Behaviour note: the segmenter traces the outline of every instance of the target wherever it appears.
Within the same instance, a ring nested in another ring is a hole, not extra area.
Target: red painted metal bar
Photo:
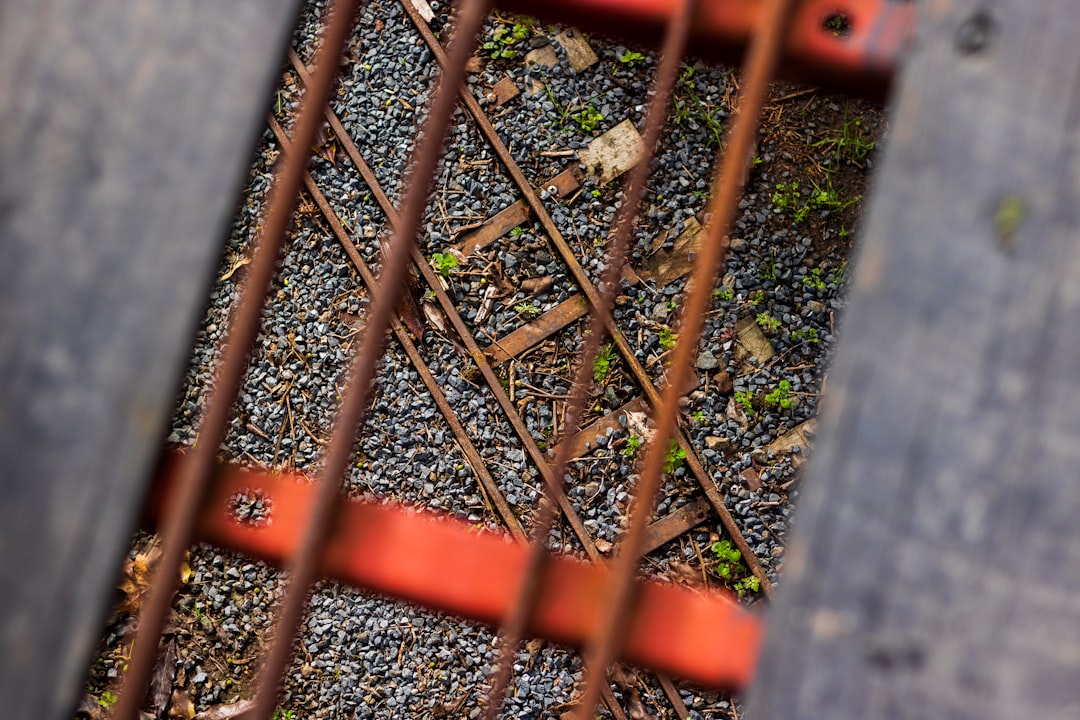
[[[916,3],[899,0],[802,0],[795,5],[783,46],[779,73],[782,77],[874,97],[883,97],[915,30]],[[658,47],[664,30],[680,10],[680,0],[547,0],[543,4],[521,0],[498,0],[500,9],[573,24],[581,29]],[[755,29],[760,26],[764,4],[759,0],[703,0],[696,11],[690,43],[691,54],[729,64],[739,61]],[[826,26],[827,19],[843,17],[844,32]]]
[[[528,546],[505,534],[484,530],[450,516],[374,500],[345,500],[333,525],[320,568],[321,574],[356,586],[496,626],[517,601],[516,592],[527,564]],[[763,630],[757,618],[724,594],[653,581],[638,581],[625,633],[622,660],[677,676],[707,687],[735,689],[747,685],[751,678]],[[197,538],[281,565],[295,553],[317,492],[310,477],[221,465],[197,530]],[[575,647],[581,647],[607,611],[603,604],[608,573],[605,567],[557,556],[545,564],[528,633]],[[177,482],[187,455],[176,453],[167,460],[155,484],[149,507],[152,522],[159,522],[174,509],[178,493]],[[269,516],[255,524],[237,519],[232,509],[236,497],[254,494],[268,502]]]

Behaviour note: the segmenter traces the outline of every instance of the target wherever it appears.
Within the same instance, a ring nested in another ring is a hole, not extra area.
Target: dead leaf
[[[442,334],[446,335],[446,322],[445,317],[441,310],[431,303],[425,302],[421,304],[423,312],[429,323],[435,327]]]
[[[177,689],[172,696],[168,716],[169,720],[192,720],[196,714],[194,704],[187,692],[182,689]]]
[[[756,492],[761,489],[762,485],[759,474],[755,469],[751,467],[741,472],[740,476],[746,484],[749,491]]]
[[[640,438],[646,443],[650,441],[654,431],[648,426],[648,417],[646,413],[637,411],[629,411],[625,413],[627,429],[631,434]]]
[[[249,699],[234,703],[219,705],[197,714],[193,716],[192,720],[231,720],[251,711],[254,707],[255,703],[253,699]]]
[[[531,278],[527,278],[520,283],[520,289],[524,292],[532,294],[536,294],[542,292],[546,292],[552,288],[554,282],[552,276],[546,275],[541,277]]]
[[[151,679],[149,696],[151,711],[154,718],[164,718],[172,693],[173,684],[177,671],[177,650],[175,638],[169,637],[163,640],[163,647],[161,651]]]
[[[609,675],[611,681],[624,688],[629,688],[637,685],[640,681],[639,677],[631,670],[620,664],[616,664],[611,667]]]
[[[119,587],[125,596],[119,606],[120,611],[133,615],[137,614],[145,595],[151,587],[152,571],[153,567],[161,553],[160,544],[155,540],[144,552],[138,553],[134,559],[130,559],[125,563],[122,580]]]
[[[626,694],[625,705],[626,714],[632,720],[656,720],[655,716],[649,713],[641,700],[639,692],[636,688],[630,688]]]
[[[399,316],[405,325],[418,341],[422,341],[426,329],[416,297],[418,293],[418,283],[415,270],[411,268],[407,274],[405,287],[399,298],[397,310]]]
[[[726,417],[739,425],[742,430],[746,430],[748,426],[748,419],[740,403],[736,402],[733,396],[729,400],[726,409]]]
[[[219,279],[219,281],[225,281],[231,278],[236,271],[245,266],[251,263],[251,258],[241,255],[232,263],[230,267]]]

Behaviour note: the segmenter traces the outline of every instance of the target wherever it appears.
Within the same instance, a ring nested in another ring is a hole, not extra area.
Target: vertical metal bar
[[[612,311],[640,203],[643,196],[651,165],[664,123],[697,0],[683,0],[680,11],[669,24],[662,46],[660,64],[653,83],[653,92],[647,113],[643,140],[644,156],[639,159],[627,181],[625,193],[614,220],[607,251],[607,264],[599,287],[602,307],[607,314]],[[557,503],[550,501],[541,503],[530,537],[531,547],[527,566],[521,580],[513,609],[503,623],[500,656],[492,673],[485,714],[485,720],[496,720],[510,678],[513,662],[535,604],[539,582],[547,557],[547,541],[558,512]],[[578,434],[592,380],[592,368],[607,334],[601,313],[592,313],[585,342],[574,378],[563,427],[567,434],[559,445],[550,473],[545,475],[547,498],[553,498],[563,492],[564,475],[573,449],[572,438]]]
[[[466,0],[461,10],[450,49],[451,63],[445,68],[414,154],[415,163],[408,176],[399,224],[395,228],[365,324],[356,344],[359,349],[350,369],[350,381],[338,414],[320,477],[318,490],[299,547],[290,564],[290,579],[276,625],[276,633],[262,669],[252,714],[256,718],[269,718],[277,703],[280,683],[288,664],[295,636],[301,624],[310,587],[315,580],[339,501],[341,481],[351,455],[353,443],[369,399],[379,359],[385,346],[387,333],[404,281],[411,250],[414,246],[445,136],[464,76],[466,63],[474,48],[478,31],[487,14],[490,0]]]
[[[193,537],[194,527],[207,495],[212,471],[218,450],[227,430],[231,408],[241,385],[250,349],[257,335],[264,301],[269,289],[288,225],[298,198],[298,192],[345,43],[349,36],[358,0],[334,0],[328,9],[327,31],[319,52],[318,68],[305,96],[294,132],[294,145],[299,151],[287,155],[283,166],[275,179],[265,223],[224,344],[223,359],[214,382],[198,432],[199,441],[185,467],[177,510],[168,517],[162,532],[163,552],[154,574],[148,598],[139,617],[139,625],[115,714],[116,720],[136,720],[156,661],[159,640],[177,584],[180,565]]]
[[[691,361],[697,350],[710,296],[728,245],[727,234],[734,219],[738,198],[744,185],[762,107],[777,64],[792,0],[770,0],[760,27],[751,44],[747,64],[747,80],[741,92],[738,113],[714,187],[709,212],[710,218],[700,258],[690,284],[689,297],[681,318],[679,337],[663,394],[663,400],[656,414],[656,429],[648,448],[630,514],[630,524],[618,547],[606,593],[609,612],[602,618],[598,631],[587,646],[585,687],[574,716],[582,720],[591,718],[607,674],[607,668],[617,653],[618,630],[627,618],[633,577],[636,570],[646,527],[662,477],[662,469],[669,439],[674,432],[681,394]]]

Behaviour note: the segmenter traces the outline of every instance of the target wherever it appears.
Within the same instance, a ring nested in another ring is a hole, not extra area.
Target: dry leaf
[[[726,410],[726,415],[728,419],[737,423],[742,430],[746,430],[748,426],[748,419],[740,403],[736,402],[734,397],[729,398]]]
[[[648,425],[648,417],[646,413],[635,411],[629,411],[625,413],[626,421],[626,426],[631,435],[637,436],[647,443],[652,439],[653,431]]]
[[[192,720],[196,714],[194,704],[187,692],[182,689],[177,689],[172,696],[168,716],[169,720]]]
[[[192,574],[192,570],[190,564],[190,553],[186,552],[183,560],[180,566],[179,575],[180,583],[185,586],[189,581]]]
[[[423,302],[421,306],[425,316],[430,324],[434,326],[442,334],[446,335],[446,324],[445,317],[440,309],[435,306],[431,303]]]
[[[219,281],[225,281],[232,277],[235,272],[242,267],[250,264],[251,258],[244,256],[239,256],[231,265],[229,269],[219,278]]]
[[[524,292],[534,294],[549,291],[553,286],[553,278],[549,275],[533,278],[527,278],[520,283],[520,289]]]
[[[119,587],[125,597],[119,606],[120,611],[135,615],[141,606],[143,598],[151,586],[152,568],[161,553],[160,544],[155,540],[145,552],[138,553],[134,559],[130,559],[125,563],[122,580]]]
[[[164,718],[172,693],[173,684],[177,671],[177,650],[175,638],[169,637],[163,640],[163,647],[160,654],[151,679],[149,695],[153,718]]]
[[[192,720],[231,720],[251,711],[254,707],[255,703],[253,699],[250,699],[228,704],[219,705],[193,716]]]
[[[627,716],[632,720],[656,720],[655,716],[649,713],[641,700],[639,692],[636,688],[630,688],[627,694],[625,702],[625,708]]]

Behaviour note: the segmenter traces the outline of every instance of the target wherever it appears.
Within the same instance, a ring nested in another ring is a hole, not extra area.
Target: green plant
[[[697,410],[692,413],[691,417],[693,421],[699,425],[703,425],[707,423],[706,417],[703,411]]]
[[[665,327],[659,332],[658,340],[661,347],[664,351],[668,351],[674,348],[678,337],[671,329]]]
[[[456,256],[450,253],[435,253],[432,257],[432,262],[433,266],[438,272],[444,276],[448,276],[451,272],[459,266],[460,262]]]
[[[295,711],[291,710],[283,710],[279,708],[274,711],[270,720],[293,720],[297,717]]]
[[[756,307],[762,302],[763,302],[766,296],[765,292],[762,290],[758,290],[751,294],[749,301],[752,307]]]
[[[609,342],[600,352],[595,359],[593,365],[594,375],[594,379],[597,384],[601,384],[605,381],[609,374],[611,366],[615,359],[616,355],[613,345]]]
[[[644,61],[644,55],[634,51],[626,50],[618,59],[620,63],[624,64],[629,68],[633,68]]]
[[[517,238],[521,237],[524,231],[523,226],[515,226],[511,231],[512,237]]]
[[[847,267],[847,261],[845,260],[836,268],[834,268],[830,274],[829,282],[836,285],[839,285],[843,283]]]
[[[638,451],[642,444],[641,438],[635,435],[630,435],[627,440],[627,444],[621,451],[622,454],[627,457],[633,457]]]
[[[754,412],[752,401],[753,397],[752,393],[744,391],[738,391],[734,393],[734,400],[742,406],[747,414],[753,416]]]
[[[781,380],[776,389],[766,395],[765,398],[766,402],[778,404],[783,409],[787,409],[791,408],[792,404],[791,392],[792,386],[790,382],[786,380]]]
[[[696,85],[692,78],[695,70],[690,66],[684,66],[679,81],[679,91],[674,94],[673,101],[675,112],[675,124],[679,125],[692,120],[706,129],[709,133],[706,142],[706,146],[717,145],[721,144],[723,133],[723,127],[718,118],[719,109],[714,109],[709,105],[703,102],[696,92]]]
[[[732,289],[727,287],[715,289],[712,292],[712,297],[726,302],[734,299],[734,293]]]
[[[114,693],[106,689],[101,695],[98,700],[98,705],[107,710],[111,710],[118,700],[118,696]]]
[[[597,198],[601,197],[602,193],[602,192],[599,188],[595,188],[590,191],[590,193],[592,197]]]
[[[665,301],[665,306],[668,312],[673,312],[677,309],[677,305],[676,300],[670,299]]]
[[[875,148],[876,142],[870,135],[862,131],[862,119],[858,117],[846,121],[839,131],[831,133],[821,140],[812,144],[811,147],[822,148],[827,152],[852,163],[857,163],[866,159]]]
[[[768,257],[765,271],[762,277],[765,280],[776,280],[776,250],[772,248],[769,258]]]
[[[593,132],[599,123],[604,120],[604,116],[592,105],[588,105],[579,112],[570,116],[583,132],[589,133]]]
[[[768,312],[762,312],[757,314],[755,319],[757,324],[764,330],[774,332],[780,328],[782,323],[779,319],[773,318]]]
[[[790,217],[797,224],[801,223],[809,213],[809,206],[802,202],[799,182],[794,182],[787,183],[778,183],[771,198],[775,207],[781,210]]]
[[[542,310],[540,306],[535,303],[520,303],[514,306],[515,311],[524,317],[525,319],[530,320],[537,318],[542,314]]]
[[[493,60],[514,58],[518,54],[515,47],[528,37],[533,25],[531,19],[515,24],[508,29],[504,24],[495,29],[491,40],[484,43],[482,47]]]
[[[815,328],[808,328],[804,329],[800,328],[792,332],[791,336],[793,340],[802,340],[811,344],[816,344],[820,342],[817,329]]]
[[[813,268],[803,279],[803,284],[819,291],[824,291],[826,288],[826,284],[821,275],[821,268]]]
[[[756,593],[760,591],[760,582],[758,578],[752,575],[748,575],[748,569],[742,561],[741,552],[728,540],[720,540],[712,545],[711,550],[717,557],[716,574],[726,582],[731,583],[732,588],[740,598],[745,596],[749,592]]]
[[[686,456],[686,451],[680,447],[674,439],[669,440],[669,446],[664,460],[663,471],[666,475],[670,475],[682,466]]]
[[[858,202],[860,196],[847,200],[841,200],[838,193],[833,186],[831,181],[831,177],[827,177],[824,187],[820,186],[814,181],[814,189],[807,203],[807,207],[818,210],[839,211],[851,206]]]

